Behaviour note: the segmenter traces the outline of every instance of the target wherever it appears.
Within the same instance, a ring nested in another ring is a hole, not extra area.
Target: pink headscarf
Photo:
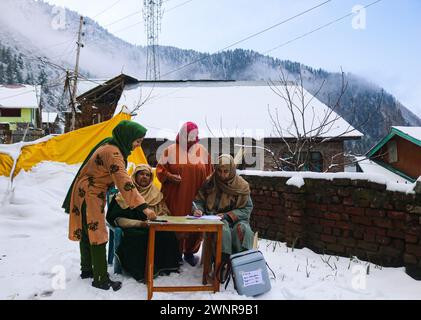
[[[180,144],[180,134],[182,139],[188,139],[189,135],[190,135],[191,131],[196,130],[198,131],[198,127],[195,123],[191,122],[186,122],[181,128],[178,134],[177,133],[176,142],[178,144]],[[195,141],[187,141],[187,145],[189,149],[192,145],[193,145],[199,142],[199,138],[197,134]]]

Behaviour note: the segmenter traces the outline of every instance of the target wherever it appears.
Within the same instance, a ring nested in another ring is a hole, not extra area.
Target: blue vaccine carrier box
[[[237,291],[240,295],[251,296],[256,296],[267,292],[271,289],[271,285],[265,260],[263,254],[257,250],[254,249],[231,255],[230,258],[233,278]]]

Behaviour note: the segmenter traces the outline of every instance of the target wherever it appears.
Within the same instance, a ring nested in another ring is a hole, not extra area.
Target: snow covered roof
[[[58,116],[58,113],[54,112],[42,112],[42,123],[54,123],[56,120]]]
[[[85,95],[86,94],[90,93],[90,91],[100,86],[104,86],[111,85],[115,86],[115,82],[120,80],[125,81],[126,84],[131,84],[140,82],[139,81],[139,80],[131,76],[124,74],[120,74],[110,79],[85,79],[78,81],[77,96],[78,99]]]
[[[37,109],[39,106],[39,99],[41,92],[41,86],[27,85],[21,84],[23,85],[0,85],[0,108],[14,108]]]
[[[392,128],[401,132],[421,142],[421,127],[417,127],[399,126],[393,126]]]
[[[96,87],[105,83],[109,79],[90,79],[88,80],[78,80],[77,89],[77,96],[79,96],[91,90]]]
[[[147,137],[174,140],[177,133],[182,124],[187,121],[194,121],[199,127],[200,138],[215,137],[248,137],[258,139],[281,136],[275,130],[269,114],[269,110],[273,117],[277,117],[281,126],[284,138],[295,138],[292,116],[287,107],[287,103],[274,93],[269,85],[263,81],[160,81],[156,82],[140,82],[136,84],[126,86],[116,109],[116,114],[120,112],[125,106],[131,113],[141,102],[145,102],[135,113],[133,120],[137,121],[149,129]],[[304,89],[305,103],[309,105],[305,113],[305,131],[310,135],[317,136],[315,130],[327,115],[330,109]],[[338,118],[321,132],[317,137],[328,138],[337,137],[346,131],[355,130],[344,134],[340,138],[360,138],[362,134],[349,125],[343,118],[332,112],[328,117],[329,121]],[[288,85],[294,104],[301,105],[299,87]],[[284,84],[277,83],[271,88],[285,92]],[[299,133],[304,133],[302,120],[298,120]],[[298,116],[296,109],[293,115]]]
[[[411,184],[412,182],[393,172],[387,169],[375,162],[365,157],[360,157],[358,158],[357,158],[359,166],[364,173],[373,174],[377,174],[381,175],[386,178],[387,181],[392,182],[407,184]]]

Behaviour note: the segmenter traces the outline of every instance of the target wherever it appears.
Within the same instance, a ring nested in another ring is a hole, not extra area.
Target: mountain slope
[[[48,110],[66,110],[66,104],[63,98],[63,87],[66,69],[72,69],[74,64],[77,32],[79,24],[79,14],[69,10],[65,11],[65,21],[59,19],[62,15],[50,5],[41,1],[32,1],[1,0],[0,5],[0,82],[9,83],[22,82],[44,84],[43,103]],[[314,69],[296,62],[286,61],[262,55],[253,51],[239,49],[210,54],[170,47],[160,47],[160,56],[161,74],[163,79],[219,79],[258,80],[279,79],[281,67],[290,79],[297,78],[301,69],[304,87],[314,95],[323,81],[324,84],[317,98],[327,104],[338,96],[341,86],[341,75],[337,73],[330,73],[320,69]],[[348,89],[342,98],[337,112],[366,135],[361,142],[349,144],[351,149],[361,152],[365,151],[388,132],[391,125],[408,125],[421,126],[421,120],[392,96],[379,87],[351,74],[347,74]],[[81,56],[81,74],[87,77],[108,78],[123,72],[141,79],[145,76],[145,48],[130,44],[112,35],[91,19],[85,18],[83,45]],[[54,62],[55,66],[40,61],[39,57],[43,57],[43,61]],[[180,67],[192,62],[196,62],[185,68]],[[383,97],[379,108],[380,97]]]

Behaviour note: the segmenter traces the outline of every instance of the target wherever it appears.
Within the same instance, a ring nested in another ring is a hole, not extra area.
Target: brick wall
[[[387,267],[406,267],[407,274],[421,280],[421,183],[419,182],[415,193],[407,193],[386,190],[386,185],[363,180],[339,179],[304,179],[305,185],[299,188],[285,184],[290,177],[279,177],[242,175],[250,183],[254,205],[251,223],[253,230],[258,231],[260,236],[267,239],[282,241],[297,248],[307,247],[318,253],[325,253],[348,257],[353,256]]]

